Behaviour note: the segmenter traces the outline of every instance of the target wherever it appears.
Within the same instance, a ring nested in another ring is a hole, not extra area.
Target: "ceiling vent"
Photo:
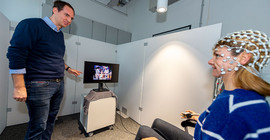
[[[150,11],[154,13],[156,12],[157,4],[157,0],[149,0],[149,11]],[[180,0],[168,0],[168,6],[178,1]]]

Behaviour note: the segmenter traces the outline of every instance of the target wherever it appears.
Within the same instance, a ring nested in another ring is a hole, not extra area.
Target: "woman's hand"
[[[201,114],[195,113],[195,112],[190,110],[186,110],[186,111],[181,113],[182,118],[181,116],[181,118],[190,119],[197,121],[198,121],[199,115]]]

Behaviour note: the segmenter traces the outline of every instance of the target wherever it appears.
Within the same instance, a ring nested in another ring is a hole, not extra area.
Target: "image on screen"
[[[119,64],[111,63],[97,62],[89,61],[85,61],[84,68],[83,79],[83,83],[116,83],[118,82],[119,70]]]
[[[93,80],[111,80],[112,78],[112,69],[108,66],[98,65],[94,65],[94,70],[95,72],[93,76]]]

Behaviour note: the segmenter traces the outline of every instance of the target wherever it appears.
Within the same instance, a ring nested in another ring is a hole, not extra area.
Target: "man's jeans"
[[[60,105],[63,97],[64,91],[64,83],[62,79],[59,83],[59,81],[36,81],[26,82],[27,94],[27,98],[26,102],[28,110],[29,118],[30,119],[28,123],[27,134],[26,132],[25,140],[49,140],[51,137],[53,130],[56,116],[59,110]]]

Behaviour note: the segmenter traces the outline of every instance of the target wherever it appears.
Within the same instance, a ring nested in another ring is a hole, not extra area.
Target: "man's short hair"
[[[66,6],[70,7],[73,11],[75,16],[75,12],[73,7],[68,3],[64,1],[58,0],[56,0],[54,3],[53,8],[55,8],[55,6],[58,10],[59,11],[63,10],[64,5],[65,6]]]

